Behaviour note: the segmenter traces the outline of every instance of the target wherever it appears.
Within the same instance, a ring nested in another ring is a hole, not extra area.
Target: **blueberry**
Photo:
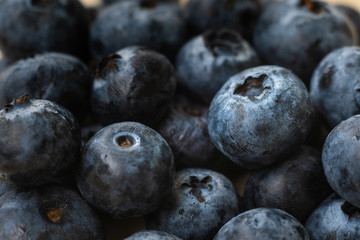
[[[317,109],[332,128],[342,121],[356,114],[360,113],[360,61],[360,47],[353,47],[344,47],[336,50],[327,55],[321,62],[315,70],[311,80],[310,91],[310,95]]]
[[[266,169],[252,173],[245,186],[244,197],[245,208],[250,209],[261,207],[276,208],[283,210],[295,217],[301,222],[304,222],[306,219],[322,200],[330,194],[331,189],[326,180],[321,162],[321,155],[319,151],[307,146],[302,146],[282,162],[276,165]]]
[[[340,195],[344,199],[351,204],[357,207],[360,207],[360,185],[358,184],[360,181],[360,174],[358,170],[360,167],[359,157],[360,153],[359,151],[360,147],[360,130],[359,126],[360,122],[360,115],[356,115],[343,121],[332,130],[326,139],[322,153],[322,161],[324,170],[327,180],[336,193]]]
[[[124,121],[134,121],[143,123],[151,126],[157,123],[162,117],[168,108],[168,104],[175,92],[176,84],[173,67],[166,57],[154,51],[141,47],[132,46],[123,49],[103,59],[99,65],[92,92],[92,109],[95,116],[103,125]]]
[[[154,130],[139,123],[131,122],[123,122],[110,125],[104,128],[97,133],[90,139],[82,150],[82,158],[77,178],[78,187],[83,197],[96,209],[118,219],[138,215],[148,214],[160,206],[168,197],[172,188],[174,173],[174,161],[172,151],[164,139]]]
[[[39,98],[53,101],[63,106],[68,109],[79,119],[83,117],[89,107],[88,100],[90,97],[90,93],[93,80],[93,75],[86,65],[80,60],[70,55],[58,53],[44,53],[24,60],[20,60],[7,69],[0,77],[0,105],[2,106],[9,102],[14,98],[26,93],[30,94],[35,98]]]
[[[359,224],[360,226],[360,209],[355,207],[351,205],[335,194],[333,194],[326,199],[311,215],[308,219],[305,225],[310,237],[312,240],[335,239],[349,240],[356,239],[360,238]]]
[[[207,169],[187,168],[176,173],[174,185],[171,196],[168,201],[157,210],[145,218],[148,229],[154,229],[164,231],[175,235],[181,238],[189,240],[199,240],[212,239],[218,230],[229,220],[241,212],[240,202],[235,188],[227,178],[221,174]]]
[[[178,95],[171,104],[169,113],[159,124],[158,131],[166,140],[173,151],[177,168],[190,167],[204,167],[208,166],[218,158],[220,153],[218,151],[211,141],[207,129],[207,123],[208,107],[188,100],[184,96]]]
[[[303,226],[293,217],[282,210],[270,208],[259,208],[247,211],[233,218],[222,227],[213,240],[254,240],[258,239],[265,240],[309,240],[308,234]]]
[[[237,164],[245,168],[254,169],[266,167],[280,160],[303,143],[311,127],[312,121],[312,108],[307,90],[304,84],[293,74],[289,70],[275,66],[260,66],[262,67],[251,68],[233,76],[226,82],[214,98],[209,109],[208,128],[211,139],[217,148],[224,154]]]
[[[84,60],[88,60],[89,50],[89,25],[85,10],[78,0],[4,0],[0,2],[0,47],[6,57],[12,61],[28,57],[34,54],[46,51],[65,52],[76,56]]]
[[[132,235],[125,239],[123,240],[142,240],[146,239],[147,240],[181,240],[181,239],[173,235],[169,234],[165,232],[153,230],[143,230]]]
[[[223,29],[218,31],[211,30],[201,35],[196,37],[183,46],[177,57],[176,69],[180,82],[192,91],[200,99],[206,103],[210,103],[215,94],[228,79],[228,78],[237,73],[248,68],[260,65],[260,62],[255,51],[252,48],[237,32],[231,30]]]
[[[278,65],[290,69],[306,83],[309,84],[312,73],[318,64],[325,55],[338,48],[344,46],[352,45],[354,40],[345,17],[333,6],[325,2],[314,0],[294,0],[290,1],[283,1],[269,5],[261,15],[254,32],[254,40],[255,48],[260,56],[269,64]]]
[[[49,183],[57,183],[67,181],[73,176],[73,171],[76,166],[80,151],[80,130],[77,122],[75,118],[68,110],[53,102],[45,100],[39,100],[33,99],[28,94],[16,99],[10,104],[4,106],[0,111],[0,181],[19,186],[37,186]]]
[[[143,45],[160,52],[172,59],[178,50],[186,39],[185,23],[183,17],[182,11],[177,5],[164,3],[154,0],[126,0],[110,5],[100,11],[98,17],[93,24],[91,30],[91,41],[93,54],[96,59],[100,59],[106,55],[114,52],[122,48],[132,45]]]
[[[210,29],[216,29],[229,28],[240,32],[247,40],[251,41],[254,27],[262,10],[262,4],[260,0],[226,0],[222,1],[216,0],[189,0],[185,6],[185,15],[189,26],[196,35],[204,32]]]
[[[7,193],[0,198],[0,239],[50,239],[55,240],[66,239],[89,240],[105,240],[105,234],[102,224],[95,213],[78,194],[71,190],[57,186],[47,186],[31,190],[15,189]]]

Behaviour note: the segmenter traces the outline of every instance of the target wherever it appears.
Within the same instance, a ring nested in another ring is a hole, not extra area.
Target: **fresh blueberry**
[[[360,113],[360,47],[354,47],[346,47],[335,50],[326,56],[321,62],[315,70],[311,80],[310,91],[311,98],[314,103],[316,108],[331,127],[334,127],[342,121],[356,114]]]
[[[68,109],[79,119],[83,117],[90,105],[88,100],[90,97],[91,88],[93,81],[93,75],[86,65],[78,59],[70,55],[58,53],[46,53],[39,54],[34,57],[18,61],[10,67],[0,76],[0,105],[2,106],[9,102],[14,98],[26,93],[30,94],[35,98],[39,98],[53,101],[63,106]]]
[[[304,141],[311,127],[312,121],[312,107],[310,103],[309,95],[305,86],[297,77],[288,70],[277,66],[262,66],[249,69],[233,76],[227,81],[214,98],[209,109],[208,128],[211,139],[215,145],[219,150],[233,161],[244,168],[255,169],[266,167],[275,163],[300,146]]]
[[[236,32],[231,30],[224,29],[217,31],[210,30],[201,35],[196,37],[183,46],[177,57],[176,69],[180,82],[193,92],[200,99],[206,103],[210,103],[215,94],[221,87],[231,76],[248,68],[260,65],[260,63],[256,53],[248,43]]]
[[[141,47],[132,46],[123,49],[103,59],[99,66],[93,86],[92,95],[92,109],[95,116],[102,124],[107,125],[113,123],[124,121],[134,121],[143,123],[151,126],[158,122],[164,115],[175,92],[176,84],[173,67],[166,57],[154,51]]]
[[[307,146],[303,146],[281,163],[266,169],[252,173],[245,186],[244,195],[244,202],[246,210],[260,207],[277,208],[285,211],[295,217],[301,222],[304,222],[311,213],[330,193],[331,189],[326,180],[321,162],[321,155],[319,151]]]
[[[247,211],[233,218],[222,227],[213,240],[280,240],[308,240],[310,239],[305,229],[294,217],[279,209],[265,208],[259,208]]]
[[[224,175],[210,170],[204,169],[189,168],[177,172],[171,196],[166,203],[153,213],[145,217],[147,229],[154,229],[167,232],[187,240],[199,240],[212,239],[218,230],[229,220],[241,212],[242,208],[235,188],[230,181]]]
[[[124,240],[165,240],[181,240],[181,239],[173,235],[169,234],[165,232],[153,230],[143,230],[132,235],[125,239]]]
[[[106,55],[114,52],[122,48],[132,45],[139,45],[146,46],[154,50],[161,52],[170,58],[174,58],[178,50],[186,39],[185,23],[181,9],[177,5],[173,4],[162,3],[156,0],[128,0],[112,4],[101,10],[91,29],[91,33],[92,51],[95,58],[100,59]]]
[[[77,177],[78,187],[83,197],[96,209],[118,219],[138,215],[148,214],[160,206],[169,197],[173,183],[174,173],[174,161],[172,151],[164,139],[154,130],[139,123],[131,122],[124,122],[110,125],[104,128],[94,135],[87,143],[82,151],[82,158],[79,171]]]
[[[309,233],[310,239],[314,240],[318,240],[329,239],[327,240],[336,239],[347,240],[360,239],[360,231],[359,227],[360,223],[360,209],[355,207],[351,205],[335,194],[333,194],[324,201],[311,215],[306,222],[305,227]]]
[[[333,6],[325,2],[314,0],[293,0],[291,1],[283,1],[269,5],[261,15],[254,32],[254,41],[255,47],[259,55],[269,64],[278,65],[290,69],[307,84],[310,82],[311,75],[316,67],[323,57],[332,51],[340,47],[351,45],[355,42],[348,25],[347,20],[343,14]]]
[[[196,35],[200,34],[210,29],[216,29],[229,28],[240,32],[246,39],[251,41],[254,27],[262,11],[262,4],[260,0],[221,0],[223,1],[215,0],[189,0],[185,6],[185,15],[189,26]]]
[[[61,240],[65,239],[88,240],[105,240],[105,233],[101,222],[95,213],[78,194],[71,190],[57,186],[47,186],[31,190],[25,190],[15,189],[7,193],[0,198],[0,239],[42,239]]]
[[[84,60],[88,60],[89,50],[89,24],[85,9],[78,0],[2,0],[0,3],[0,47],[6,57],[10,60],[16,60],[28,57],[34,54],[46,51],[65,52],[76,56]]]
[[[342,12],[345,16],[347,16],[353,25],[352,27],[355,29],[351,29],[356,32],[357,36],[357,42],[359,45],[360,41],[360,14],[356,9],[346,5],[336,5],[336,8]]]
[[[16,99],[10,104],[4,106],[0,111],[0,181],[19,186],[37,186],[49,183],[57,183],[67,181],[72,177],[74,168],[77,166],[80,150],[81,139],[79,126],[75,118],[68,110],[53,102],[45,100],[36,100],[28,95],[25,95]]]
[[[324,170],[327,180],[336,193],[340,195],[344,199],[351,204],[357,207],[360,207],[360,185],[358,184],[360,181],[360,173],[358,170],[360,167],[359,155],[360,157],[360,115],[356,115],[346,120],[343,121],[333,129],[326,139],[322,153],[322,161]]]
[[[176,168],[191,167],[205,167],[214,162],[216,158],[218,158],[220,153],[218,151],[211,141],[208,133],[207,126],[208,107],[200,104],[197,104],[179,95],[174,100],[170,106],[170,110],[168,114],[159,124],[158,131],[166,140],[173,151],[175,159]]]

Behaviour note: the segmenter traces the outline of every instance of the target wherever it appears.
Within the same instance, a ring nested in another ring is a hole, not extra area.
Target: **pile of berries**
[[[0,0],[0,80],[0,239],[71,239],[82,240],[127,239],[240,240],[244,239],[279,240],[360,239],[360,87],[360,13],[348,7],[337,6],[318,0],[188,0],[183,6],[174,0],[106,0],[98,7],[86,8],[77,0]],[[143,219],[147,228],[137,232],[134,228],[116,236],[109,230],[110,221],[130,221],[135,217]],[[247,179],[243,188],[239,187],[235,179]]]

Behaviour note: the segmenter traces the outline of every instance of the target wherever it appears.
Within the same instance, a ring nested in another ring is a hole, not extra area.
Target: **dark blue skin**
[[[293,216],[300,222],[304,222],[311,213],[330,193],[331,189],[326,180],[321,162],[321,155],[319,151],[307,146],[303,146],[282,162],[274,166],[260,171],[253,172],[245,185],[244,196],[245,209],[251,209],[260,207],[277,208],[285,211]]]
[[[177,236],[183,239],[192,240],[201,240],[212,239],[218,230],[229,220],[241,212],[242,208],[235,188],[230,181],[223,175],[212,170],[192,168],[188,168],[177,172],[171,196],[166,203],[153,213],[145,217],[147,229],[153,229],[167,232]]]
[[[25,95],[16,99],[10,104],[5,105],[0,111],[0,180],[11,185],[22,186],[29,186],[33,187],[51,183],[57,183],[71,180],[73,176],[73,171],[77,164],[80,153],[80,146],[81,142],[79,126],[75,118],[68,110],[53,102],[45,100],[37,100]]]
[[[4,0],[0,2],[0,48],[8,59],[12,61],[27,57],[46,51],[65,52],[76,56],[86,61],[89,56],[89,24],[85,9],[78,0],[52,0],[48,1],[40,0]]]
[[[308,92],[303,82],[288,70],[277,66],[263,66],[252,68],[235,75],[228,80],[216,95],[213,100],[209,109],[208,126],[209,133],[212,141],[219,150],[233,161],[242,167],[250,169],[257,169],[269,166],[277,162],[297,148],[303,143],[311,127],[312,121],[312,109]]]
[[[292,216],[281,210],[272,208],[259,208],[247,211],[233,218],[222,227],[213,240],[280,240],[308,240],[310,239],[304,227]]]
[[[9,102],[14,98],[26,93],[30,94],[35,98],[39,98],[53,101],[63,106],[71,111],[78,119],[82,118],[90,106],[89,101],[91,88],[94,76],[88,67],[80,60],[70,55],[59,53],[46,53],[40,54],[33,57],[18,61],[10,67],[0,77],[0,107]]]
[[[59,186],[47,186],[31,190],[19,189],[12,190],[4,195],[0,198],[0,239],[10,239],[14,240],[27,239],[42,239],[61,240],[66,239],[89,240],[105,240],[105,232],[101,222],[95,213],[76,192]]]
[[[360,112],[360,47],[354,47],[346,47],[333,51],[324,58],[315,70],[311,80],[310,91],[310,95],[315,106],[329,125],[333,128],[342,121]]]
[[[181,240],[181,239],[173,235],[169,234],[165,232],[153,230],[143,230],[132,235],[125,239],[123,240],[142,240],[146,239],[147,240]]]
[[[357,207],[360,207],[360,185],[358,184],[360,181],[360,173],[358,170],[360,167],[359,158],[360,140],[360,130],[359,126],[360,122],[360,115],[356,115],[343,121],[332,130],[328,136],[325,142],[322,153],[322,161],[325,174],[327,180],[336,193],[340,195],[344,199],[351,204]]]
[[[173,66],[166,57],[154,51],[141,47],[132,46],[123,49],[103,59],[98,68],[92,91],[92,110],[96,118],[104,125],[124,121],[137,121],[152,126],[160,120],[168,108],[169,103],[175,94],[176,83]]]
[[[360,231],[359,227],[360,223],[360,209],[357,208],[351,205],[337,195],[333,194],[325,200],[311,215],[308,219],[305,225],[311,239],[314,240],[334,240],[338,239],[345,240],[349,240],[360,239]]]
[[[353,31],[356,31],[357,37],[357,45],[359,45],[360,41],[360,13],[355,9],[349,6],[343,5],[336,5],[336,8],[342,12],[345,16],[347,16],[353,25],[354,28]]]
[[[214,162],[218,158],[220,154],[210,139],[207,128],[207,123],[208,107],[190,101],[183,96],[178,95],[174,100],[170,106],[170,111],[159,124],[157,130],[166,140],[173,151],[175,159],[176,168],[193,167],[205,167]]]
[[[201,35],[196,37],[184,45],[178,54],[176,64],[177,74],[181,83],[191,90],[195,96],[204,102],[209,104],[216,93],[231,76],[248,68],[261,65],[256,53],[248,43],[243,39],[239,33],[231,30],[224,29],[217,31],[208,31]]]
[[[216,29],[229,28],[240,32],[246,39],[251,41],[254,28],[258,18],[262,11],[262,4],[260,0],[237,0],[233,1],[223,0],[189,0],[185,6],[185,16],[189,26],[191,28],[194,35],[200,34],[210,29]]]
[[[92,52],[95,59],[100,59],[106,55],[115,52],[122,48],[132,45],[139,45],[146,46],[154,50],[162,53],[172,59],[176,56],[177,51],[186,40],[186,34],[185,23],[181,9],[177,5],[173,4],[161,3],[155,0],[128,0],[116,3],[102,9],[99,13],[98,17],[93,24],[91,30],[91,38]]]
[[[331,51],[344,46],[352,45],[354,40],[346,19],[344,15],[333,6],[324,2],[313,0],[294,0],[290,1],[283,1],[274,4],[270,4],[264,11],[259,20],[254,33],[254,42],[255,48],[260,56],[269,64],[278,65],[290,69],[307,84],[310,82],[311,76],[318,63]]]
[[[82,195],[90,205],[99,211],[108,214],[114,218],[118,219],[147,214],[158,208],[170,195],[174,177],[174,161],[172,151],[166,142],[158,133],[142,124],[134,122],[122,122],[105,127],[97,133],[90,139],[82,150],[82,158],[79,170],[77,176],[77,181],[78,187]]]

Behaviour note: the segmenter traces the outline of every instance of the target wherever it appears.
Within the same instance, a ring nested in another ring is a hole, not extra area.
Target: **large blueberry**
[[[50,51],[63,52],[75,55],[84,60],[88,59],[89,53],[89,31],[88,20],[85,9],[78,0],[2,0],[0,3],[0,48],[8,59],[13,60],[28,57],[34,54],[46,51]]]
[[[321,155],[319,151],[307,146],[303,146],[293,153],[281,163],[266,169],[252,173],[246,184],[244,192],[244,198],[245,208],[250,209],[261,207],[276,208],[283,210],[295,217],[303,223],[313,210],[322,200],[330,194],[331,189],[326,180],[321,162]]]
[[[164,139],[154,130],[139,123],[131,122],[124,122],[110,125],[104,128],[94,135],[87,143],[82,151],[82,158],[81,163],[77,177],[78,187],[83,197],[95,208],[100,211],[108,214],[115,218],[124,218],[136,215],[148,214],[157,208],[170,196],[174,175],[174,161],[172,151]]]
[[[73,175],[74,168],[77,166],[80,150],[81,139],[79,126],[75,118],[68,110],[53,102],[46,100],[39,100],[33,99],[28,94],[16,99],[10,104],[5,105],[0,111],[0,181],[20,186],[37,186],[49,183],[56,183],[66,181]]]
[[[242,208],[235,188],[230,181],[223,175],[213,171],[205,169],[188,168],[177,172],[171,196],[168,201],[153,213],[146,217],[146,224],[149,229],[154,229],[164,231],[175,235],[181,238],[189,240],[201,240],[212,239],[218,230],[229,220],[241,212]]]
[[[2,106],[10,101],[14,98],[26,93],[30,94],[35,98],[39,98],[53,101],[63,106],[71,111],[79,119],[84,115],[90,104],[88,104],[93,80],[93,75],[86,65],[78,59],[70,55],[58,53],[46,53],[39,54],[34,57],[18,61],[10,67],[0,77],[0,105]]]
[[[267,208],[259,208],[247,211],[233,218],[222,227],[213,240],[280,240],[309,240],[309,236],[305,229],[294,217],[279,209]]]
[[[93,54],[96,59],[100,59],[106,55],[128,46],[133,45],[139,45],[146,46],[162,53],[173,59],[178,50],[186,39],[185,23],[183,17],[182,11],[177,5],[164,3],[157,0],[127,0],[112,4],[100,11],[98,17],[94,22],[91,29],[91,41]]]
[[[224,29],[217,31],[208,31],[201,35],[196,37],[183,46],[178,55],[176,64],[177,72],[180,82],[193,92],[193,94],[206,103],[210,103],[215,94],[228,79],[231,76],[248,68],[261,65],[256,53],[248,43],[242,38],[240,34],[234,31]]]
[[[309,83],[313,71],[324,56],[333,50],[343,46],[353,45],[354,40],[346,19],[344,15],[333,6],[325,2],[314,0],[293,0],[291,1],[283,1],[269,5],[262,14],[255,29],[254,36],[254,41],[255,47],[258,53],[267,63],[282,66],[290,69],[306,83]]]
[[[324,240],[322,239],[331,240],[349,240],[360,239],[360,209],[355,207],[351,205],[336,194],[333,194],[324,201],[311,215],[308,219],[305,225],[306,230],[308,231],[309,235],[312,240]]]
[[[260,67],[252,68],[235,75],[228,80],[213,99],[210,107],[208,121],[208,128],[211,139],[218,149],[236,163],[243,167],[252,169],[266,167],[282,159],[286,154],[290,153],[304,141],[311,127],[312,119],[312,107],[310,103],[309,95],[305,86],[297,77],[288,70],[277,66],[262,66]]]
[[[124,240],[165,240],[181,240],[181,239],[175,236],[162,231],[150,230],[143,230],[132,235],[125,239]]]
[[[360,167],[360,115],[355,115],[337,125],[330,133],[326,139],[322,153],[322,161],[325,174],[330,185],[335,191],[337,193],[348,202],[355,206],[360,207],[360,173],[358,170]]]
[[[101,222],[95,213],[77,193],[71,190],[57,186],[47,186],[31,190],[15,189],[7,193],[0,198],[0,239],[42,239],[61,240],[65,239],[88,240],[105,240],[105,233]]]
[[[342,121],[356,114],[360,113],[360,47],[354,47],[346,47],[333,51],[324,58],[315,70],[311,80],[310,91],[310,95],[316,108],[331,127],[334,127]]]
[[[100,62],[93,86],[92,95],[92,109],[95,116],[103,125],[124,121],[134,121],[143,123],[147,125],[152,125],[158,122],[164,114],[175,92],[176,85],[176,81],[174,77],[174,68],[167,58],[157,52],[141,47],[132,46],[123,49],[106,57]]]

